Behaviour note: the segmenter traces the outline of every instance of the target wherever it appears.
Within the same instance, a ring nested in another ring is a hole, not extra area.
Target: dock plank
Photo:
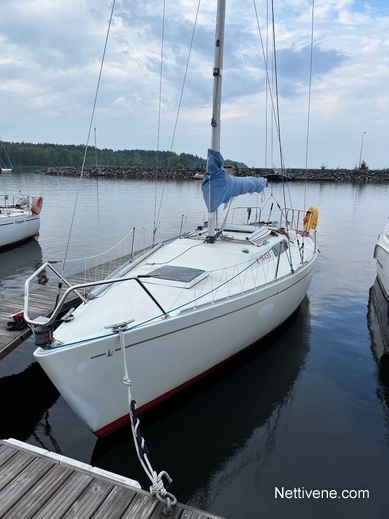
[[[35,519],[51,519],[54,517],[63,517],[66,512],[77,499],[84,489],[90,482],[94,478],[87,474],[73,472],[54,493],[48,492],[46,494],[46,502],[32,517]],[[26,496],[28,503],[30,498]]]
[[[94,519],[110,519],[113,517],[118,517],[122,518],[125,511],[128,507],[128,502],[135,498],[136,492],[134,491],[131,496],[131,491],[122,487],[115,486],[111,491],[105,500],[101,504],[99,508],[94,515]]]
[[[74,519],[74,517],[79,517],[86,518],[93,517],[96,511],[109,494],[112,488],[112,484],[106,481],[98,480],[94,478],[75,501],[72,504],[65,514],[63,515],[63,519]]]
[[[122,476],[98,469],[69,458],[11,439],[12,440],[0,440],[0,518],[5,519],[72,519],[76,518],[91,519],[162,519],[167,517],[163,512],[164,507],[155,496],[141,489],[138,483]],[[177,502],[170,519],[224,519],[219,516],[199,510]]]
[[[54,466],[40,478],[38,483],[29,491],[29,498],[28,502],[22,499],[12,508],[11,514],[9,517],[13,519],[31,519],[35,517],[39,510],[41,510],[49,498],[63,483],[68,478],[69,478],[72,472],[70,468],[57,465]],[[1,517],[7,518],[7,514]]]
[[[25,469],[18,474],[1,492],[1,506],[4,515],[27,493],[32,487],[36,478],[40,479],[47,472],[50,470],[50,465],[44,459],[35,459],[25,467]]]

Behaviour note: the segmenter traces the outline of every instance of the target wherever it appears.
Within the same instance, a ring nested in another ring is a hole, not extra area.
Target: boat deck
[[[160,519],[168,517],[175,519],[223,519],[220,517],[177,502],[172,514],[168,516],[163,513],[163,505],[151,494],[141,489],[136,481],[91,466],[22,442],[11,440],[0,440],[0,517],[4,519],[14,519],[15,517],[47,519],[83,517],[82,519],[95,518],[124,519],[129,518]]]

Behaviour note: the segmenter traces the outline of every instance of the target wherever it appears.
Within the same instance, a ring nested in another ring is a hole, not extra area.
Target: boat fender
[[[149,453],[148,449],[142,436],[139,427],[139,421],[136,409],[137,409],[136,400],[131,400],[130,410],[131,414],[131,421],[134,426],[135,433],[135,437],[139,454],[142,458],[144,462],[144,456],[148,457]]]
[[[306,212],[306,214],[303,220],[304,227],[304,231],[307,231],[311,229],[316,229],[318,222],[318,208],[314,206],[311,206]]]
[[[32,214],[39,215],[42,209],[43,204],[43,200],[42,196],[37,196],[33,198],[31,206],[31,210]]]

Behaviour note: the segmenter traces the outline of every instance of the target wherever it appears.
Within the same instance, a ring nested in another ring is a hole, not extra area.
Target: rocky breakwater
[[[99,167],[85,167],[82,175],[89,178],[108,178],[131,179],[175,179],[188,179],[192,178],[198,170],[198,168],[162,168],[130,166],[103,166]],[[62,176],[79,177],[81,174],[81,167],[50,167],[34,171],[37,174],[55,176]]]
[[[85,167],[83,175],[89,178],[135,179],[180,180],[192,179],[199,168],[194,167],[168,168],[164,167],[157,169],[153,167],[129,166],[101,166],[99,167]],[[377,170],[364,170],[358,169],[350,170],[337,168],[336,170],[326,169],[313,169],[309,170],[297,169],[288,169],[286,172],[287,179],[297,181],[327,181],[346,182],[369,183],[389,183],[389,169]],[[235,176],[264,176],[270,181],[281,181],[280,177],[272,169],[258,168],[235,168]],[[81,173],[81,168],[77,167],[52,167],[48,168],[43,168],[35,171],[36,174],[56,176],[64,176],[79,177]]]
[[[287,171],[295,180],[320,181],[353,182],[354,183],[385,183],[389,182],[389,169],[379,170],[369,170],[355,169],[351,170],[338,168],[334,170],[327,169],[311,170],[297,170],[293,169]]]

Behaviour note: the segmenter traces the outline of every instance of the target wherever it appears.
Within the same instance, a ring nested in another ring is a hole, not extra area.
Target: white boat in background
[[[376,259],[377,277],[379,283],[382,288],[387,299],[389,300],[389,221],[385,226],[382,233],[379,235],[374,251],[374,258]]]
[[[13,171],[13,166],[7,150],[3,142],[0,137],[1,145],[2,143],[3,152],[4,156],[8,163],[8,166],[2,158],[0,158],[0,174],[5,173],[9,173]]]
[[[197,172],[193,177],[194,179],[199,180],[203,180],[205,172],[203,171],[199,172]]]
[[[39,234],[40,224],[40,213],[42,208],[43,200],[41,196],[24,195],[20,193],[18,195],[4,194],[0,194],[0,251],[4,250],[19,244]],[[4,161],[0,158],[0,173],[13,173],[13,167],[7,150],[2,140],[0,139],[1,144],[7,161],[11,167],[7,167]]]
[[[40,213],[42,208],[43,200],[41,196],[17,195],[0,194],[0,251],[12,247],[25,241],[39,234],[40,224]]]
[[[235,207],[233,201],[239,195],[262,192],[266,185],[266,179],[251,177],[235,177],[227,173],[220,150],[220,116],[225,0],[218,0],[215,44],[214,87],[211,141],[202,188],[208,218],[193,230],[171,241],[154,245],[126,262],[109,278],[73,286],[49,263],[45,263],[25,283],[24,318],[35,334],[36,349],[34,356],[70,406],[97,436],[103,436],[125,423],[137,406],[139,412],[145,411],[207,374],[272,332],[296,311],[308,291],[318,256],[316,237],[318,210],[313,206],[306,210],[277,206],[280,213],[269,218],[269,209],[263,210],[259,207]],[[59,294],[50,317],[41,316],[34,311],[32,284],[43,271],[57,274],[66,289]],[[62,305],[76,293],[83,298],[82,304],[65,316],[56,329],[56,323],[64,312]],[[134,400],[130,401],[127,390],[130,385]],[[86,289],[92,289],[86,297],[81,292]]]
[[[222,168],[223,167],[225,169],[228,174],[233,175],[236,169],[233,165],[229,164],[223,164]],[[196,173],[195,174],[193,178],[197,180],[203,180],[206,170],[206,163],[203,170]]]

